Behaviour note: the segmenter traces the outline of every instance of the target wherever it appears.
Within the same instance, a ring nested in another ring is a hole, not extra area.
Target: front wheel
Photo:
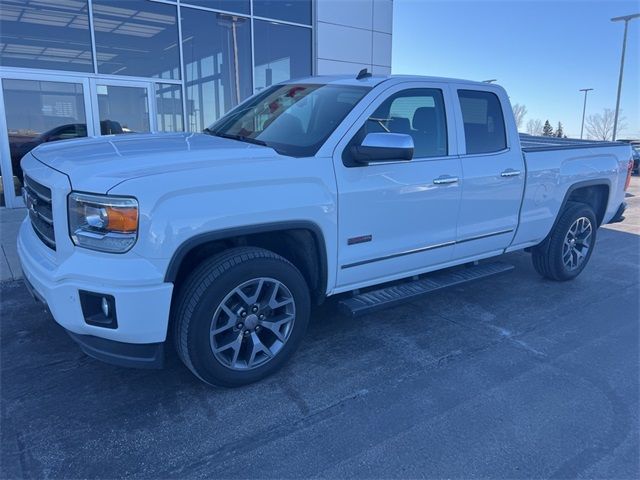
[[[564,281],[572,279],[579,275],[586,266],[592,254],[596,239],[597,225],[595,214],[590,206],[580,203],[570,203],[561,215],[550,236],[541,244],[535,247],[532,252],[532,258],[534,267],[539,274],[546,278],[557,281]]]
[[[239,386],[257,381],[273,373],[284,364],[300,344],[309,321],[310,297],[306,282],[296,267],[282,257],[268,250],[250,247],[231,249],[207,260],[191,274],[180,291],[174,315],[176,349],[184,363],[194,374],[207,383],[227,387]]]

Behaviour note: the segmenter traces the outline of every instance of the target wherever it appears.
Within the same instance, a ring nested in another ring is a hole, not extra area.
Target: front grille
[[[36,234],[43,242],[46,246],[54,250],[56,249],[55,233],[53,223],[53,214],[51,194],[51,190],[47,187],[37,182],[25,175],[23,193],[26,206],[27,207],[31,223]]]

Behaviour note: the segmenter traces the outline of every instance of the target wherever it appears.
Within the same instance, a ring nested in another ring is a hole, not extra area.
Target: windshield
[[[370,87],[339,85],[313,84],[287,84],[273,86],[260,93],[224,116],[205,131],[210,134],[268,146],[285,155],[301,157],[314,155],[320,147],[346,116],[370,89]]]

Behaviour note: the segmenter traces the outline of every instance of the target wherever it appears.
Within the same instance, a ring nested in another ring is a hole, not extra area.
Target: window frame
[[[483,88],[479,86],[462,84],[455,86],[455,102],[457,119],[461,129],[458,141],[458,147],[461,157],[493,156],[502,154],[511,150],[511,139],[507,124],[507,119],[505,115],[503,97],[500,90],[489,88]],[[497,100],[501,112],[504,129],[504,138],[505,148],[498,150],[488,152],[476,153],[467,153],[466,132],[464,128],[464,119],[459,94],[464,91],[479,92],[493,95]]]
[[[363,112],[351,126],[335,149],[340,156],[342,164],[348,168],[372,167],[399,164],[410,164],[414,162],[430,162],[459,156],[459,148],[457,136],[457,113],[454,108],[456,104],[453,98],[453,94],[449,84],[434,82],[409,81],[398,83],[376,92],[377,88],[372,92],[377,94],[370,102]],[[445,132],[447,151],[446,155],[427,157],[413,157],[410,161],[402,160],[365,164],[351,161],[348,150],[354,139],[360,131],[364,124],[379,107],[391,97],[401,92],[415,89],[432,90],[437,90],[441,92],[444,106]],[[362,102],[366,102],[366,97]]]

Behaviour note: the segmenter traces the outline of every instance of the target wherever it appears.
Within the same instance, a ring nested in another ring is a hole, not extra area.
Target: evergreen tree
[[[544,125],[542,135],[545,136],[554,136],[553,128],[551,126],[548,120],[546,120]]]
[[[563,128],[561,122],[558,122],[558,126],[555,133],[556,137],[560,138],[567,137],[564,135]]]

